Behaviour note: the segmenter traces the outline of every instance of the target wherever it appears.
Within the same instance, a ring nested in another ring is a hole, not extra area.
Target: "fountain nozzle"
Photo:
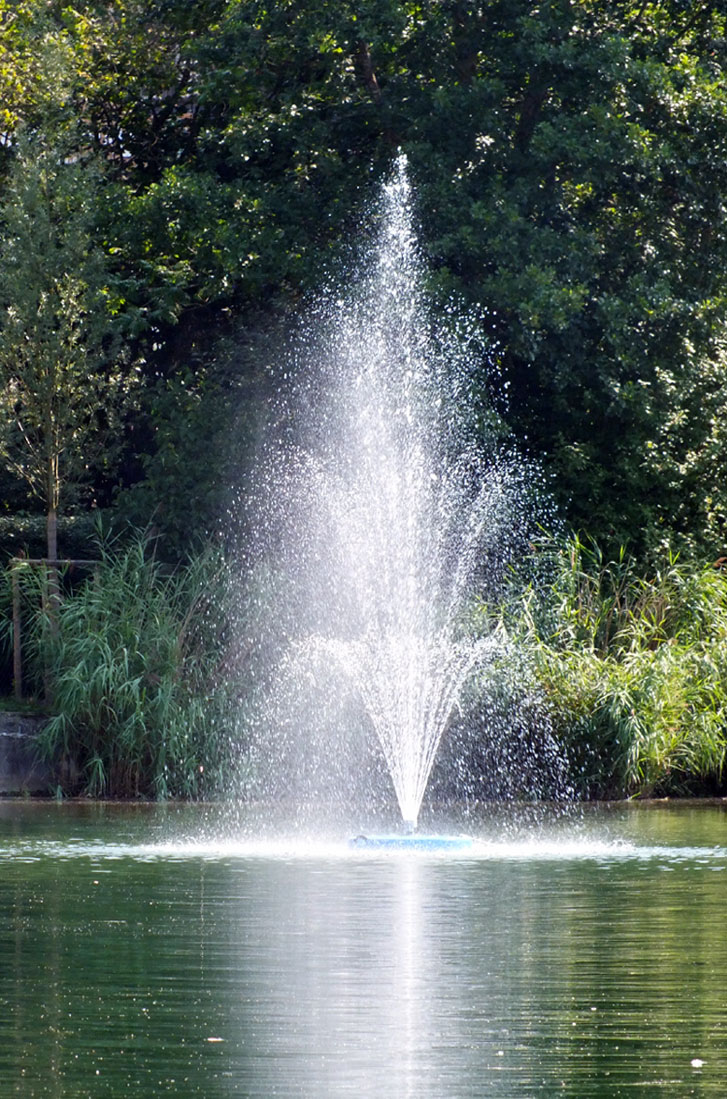
[[[404,833],[407,835],[411,835],[415,833],[417,829],[417,822],[416,818],[412,819],[404,819]]]

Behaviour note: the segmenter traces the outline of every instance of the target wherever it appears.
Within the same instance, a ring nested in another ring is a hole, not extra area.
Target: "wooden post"
[[[22,673],[22,649],[21,626],[20,585],[17,564],[14,560],[11,564],[12,596],[13,640],[13,672],[14,696],[17,701],[21,701],[23,696]]]
[[[49,593],[51,588],[49,581],[51,571],[49,567],[48,559],[41,559],[40,567],[41,591],[41,607],[49,625],[49,630],[51,637],[55,637],[54,624],[54,609],[51,601],[52,597]],[[42,668],[43,686],[43,700],[48,705],[52,705],[52,686],[47,647],[43,637],[42,652],[43,664]]]

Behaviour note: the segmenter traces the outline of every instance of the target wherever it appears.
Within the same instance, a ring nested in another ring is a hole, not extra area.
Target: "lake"
[[[34,1097],[273,1097],[499,1097],[724,1096],[727,1078],[727,808],[723,803],[588,806],[556,819],[497,809],[462,825],[476,837],[472,851],[444,855],[350,850],[344,834],[316,837],[252,834],[225,808],[0,801],[0,1095]]]

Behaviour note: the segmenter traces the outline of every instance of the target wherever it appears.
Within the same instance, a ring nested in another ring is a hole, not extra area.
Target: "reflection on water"
[[[625,809],[586,814],[580,825],[505,838],[484,827],[472,852],[461,857],[349,851],[343,837],[316,843],[229,837],[216,842],[189,810],[2,804],[0,816],[0,1094],[32,1097],[141,1096],[444,1097],[564,1095],[579,1099],[612,1096],[723,1096],[727,1067],[727,952],[722,935],[727,889],[727,817],[723,807]]]

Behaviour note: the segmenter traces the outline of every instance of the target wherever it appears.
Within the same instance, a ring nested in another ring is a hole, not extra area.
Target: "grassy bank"
[[[224,788],[238,765],[240,718],[264,669],[251,673],[251,641],[240,643],[240,615],[224,561],[212,551],[202,552],[174,570],[163,565],[143,537],[121,548],[100,548],[100,564],[85,581],[69,589],[54,610],[40,572],[27,566],[22,573],[26,675],[51,716],[38,745],[44,760],[67,764],[65,793],[113,797],[202,797]],[[604,560],[596,548],[575,540],[542,548],[537,558],[538,584],[517,582],[502,612],[502,625],[519,653],[516,681],[532,677],[536,697],[543,701],[520,739],[536,751],[538,712],[547,716],[548,727],[569,757],[573,787],[584,797],[699,795],[727,793],[727,574],[713,566],[698,568],[671,559],[645,579],[627,559]]]

